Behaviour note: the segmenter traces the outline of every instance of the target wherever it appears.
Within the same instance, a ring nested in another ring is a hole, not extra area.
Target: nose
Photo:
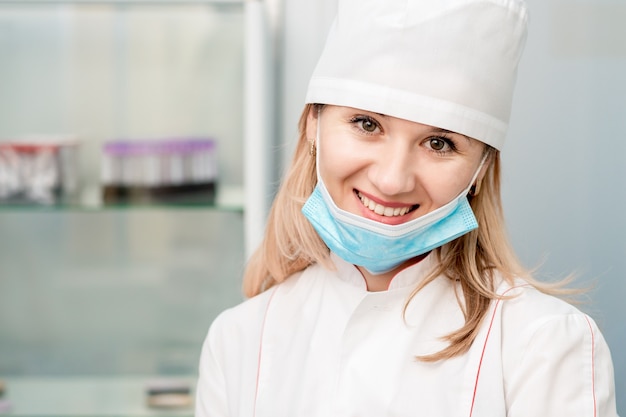
[[[415,187],[416,183],[415,162],[409,150],[401,146],[391,146],[387,149],[378,155],[374,164],[370,167],[369,174],[369,179],[378,189],[382,193],[388,196],[396,195],[413,191]]]

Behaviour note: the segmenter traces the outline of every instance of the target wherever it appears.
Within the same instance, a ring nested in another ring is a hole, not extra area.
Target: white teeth
[[[364,206],[375,212],[376,214],[381,215],[388,217],[397,216],[401,216],[407,213],[411,208],[411,207],[396,208],[388,207],[378,204],[364,196],[359,192],[358,195]]]

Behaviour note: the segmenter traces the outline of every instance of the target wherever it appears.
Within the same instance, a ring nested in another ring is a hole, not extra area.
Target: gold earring
[[[316,150],[315,141],[313,140],[309,140],[310,145],[309,152],[311,156],[315,157],[316,155]]]
[[[472,197],[473,197],[479,194],[480,190],[480,182],[477,182],[471,186],[468,194]]]

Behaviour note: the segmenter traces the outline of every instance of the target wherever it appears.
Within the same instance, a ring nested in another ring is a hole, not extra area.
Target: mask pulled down
[[[477,228],[478,224],[467,198],[469,187],[447,204],[412,221],[399,225],[388,225],[371,220],[340,209],[333,201],[320,177],[313,192],[301,210],[330,250],[346,261],[364,268],[371,273],[377,275],[390,271],[411,258],[424,254],[453,240]]]

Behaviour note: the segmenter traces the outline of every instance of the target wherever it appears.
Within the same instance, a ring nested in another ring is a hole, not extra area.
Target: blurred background
[[[210,323],[220,311],[241,301],[241,276],[246,257],[257,244],[273,192],[292,151],[307,83],[335,11],[336,0],[221,1],[217,0],[0,0],[0,413],[25,416],[80,415],[193,415],[190,405],[201,344]],[[525,266],[537,267],[539,279],[555,280],[576,272],[575,285],[592,287],[582,308],[598,322],[613,353],[619,411],[626,410],[626,327],[622,322],[626,292],[626,218],[626,163],[626,33],[621,23],[626,19],[626,3],[620,0],[527,0],[531,13],[529,37],[520,69],[510,129],[504,152],[504,201],[510,235]],[[159,393],[174,393],[172,405],[158,404]],[[198,171],[198,161],[212,169]]]

